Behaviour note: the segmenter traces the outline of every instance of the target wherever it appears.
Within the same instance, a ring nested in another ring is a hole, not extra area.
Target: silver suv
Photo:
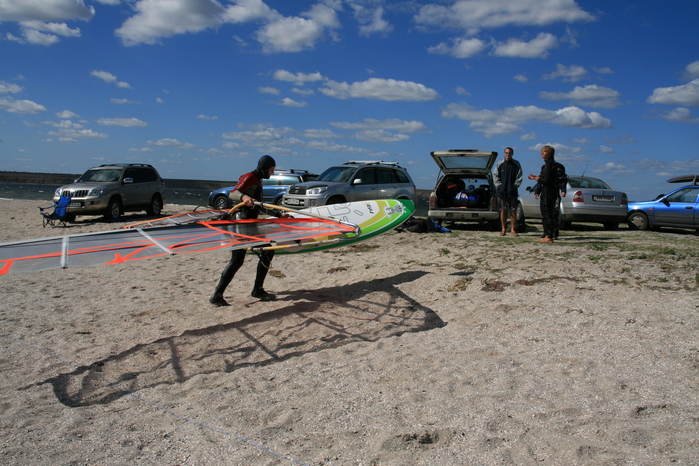
[[[125,164],[119,163],[102,165],[91,168],[86,172],[73,184],[60,187],[54,193],[53,201],[57,203],[61,196],[71,196],[71,201],[67,211],[68,216],[73,218],[77,215],[104,215],[107,220],[115,220],[121,217],[124,212],[145,210],[149,216],[156,216],[160,215],[164,202],[164,182],[154,167],[146,164]]]
[[[410,199],[417,205],[417,193],[416,188],[406,169],[393,162],[371,161],[349,161],[344,164],[331,167],[322,173],[315,181],[305,182],[291,186],[282,201],[282,206],[299,209],[334,204],[366,200],[385,199]]]

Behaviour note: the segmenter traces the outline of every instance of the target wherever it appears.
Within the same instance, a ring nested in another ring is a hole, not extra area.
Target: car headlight
[[[89,196],[100,196],[105,192],[105,188],[103,187],[99,187],[92,189],[88,195]]]
[[[54,197],[61,197],[62,191],[62,187],[60,187],[56,189],[54,193]]]
[[[327,187],[314,187],[316,188],[311,188],[306,190],[306,194],[311,195],[316,195],[320,194],[326,190],[327,190]]]

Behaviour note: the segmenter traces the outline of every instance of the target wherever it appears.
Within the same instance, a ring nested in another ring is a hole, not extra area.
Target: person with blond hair
[[[549,145],[544,145],[541,149],[541,156],[544,162],[539,176],[529,174],[528,179],[536,181],[539,185],[535,193],[535,198],[540,199],[540,208],[542,216],[542,223],[544,232],[543,237],[540,241],[546,243],[552,243],[557,236],[558,225],[553,224],[559,220],[554,210],[559,208],[561,197],[566,197],[567,181],[567,177],[565,173],[565,167],[554,160],[555,148]]]

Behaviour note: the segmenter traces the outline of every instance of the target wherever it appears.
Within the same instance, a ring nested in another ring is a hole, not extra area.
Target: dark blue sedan
[[[694,184],[682,187],[652,201],[632,202],[628,204],[628,224],[631,229],[642,230],[656,229],[662,227],[669,227],[699,229],[699,186],[696,175],[692,180]],[[681,177],[684,181],[688,181],[686,177]]]

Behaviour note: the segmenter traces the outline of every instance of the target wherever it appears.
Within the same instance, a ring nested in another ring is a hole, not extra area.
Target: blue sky
[[[330,165],[350,160],[394,160],[407,167],[419,188],[432,188],[439,170],[429,155],[434,150],[473,149],[501,151],[511,145],[526,173],[539,173],[541,145],[552,144],[568,172],[601,177],[636,201],[669,191],[666,178],[699,172],[699,33],[699,1],[488,0],[433,1],[331,0],[0,0],[0,171],[80,173],[97,164],[113,162],[152,163],[164,178],[231,180],[252,169],[262,154],[274,155],[279,167],[306,169],[319,173]]]

